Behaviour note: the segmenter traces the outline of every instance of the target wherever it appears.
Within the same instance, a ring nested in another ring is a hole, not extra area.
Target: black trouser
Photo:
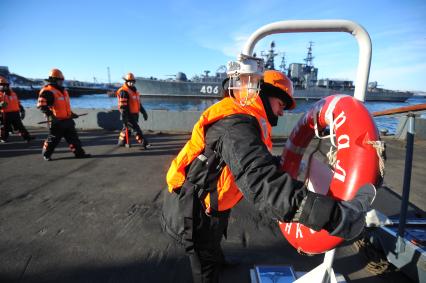
[[[148,142],[144,136],[142,131],[138,123],[139,114],[129,114],[127,118],[123,120],[123,127],[120,133],[119,138],[119,145],[124,145],[126,137],[126,132],[127,128],[129,130],[128,135],[129,140],[130,138],[132,130],[136,135],[135,136],[135,137],[138,143],[142,143],[142,144],[147,146]]]
[[[28,131],[26,129],[21,120],[19,111],[15,111],[17,112],[12,112],[2,113],[2,117],[1,118],[3,119],[2,124],[3,125],[1,131],[1,139],[6,141],[7,140],[9,136],[9,132],[15,131],[19,131],[19,132],[23,139],[29,141],[30,139],[30,135]]]
[[[70,150],[77,156],[81,156],[85,154],[84,150],[82,148],[81,142],[78,137],[75,127],[75,122],[71,119],[64,120],[57,120],[52,123],[49,129],[49,134],[45,142],[43,147],[42,154],[46,157],[50,157],[54,151],[54,150],[61,140],[63,136],[64,137],[69,146]]]
[[[230,213],[230,209],[215,216],[208,216],[203,212],[197,213],[201,217],[194,217],[194,251],[189,255],[192,272],[194,283],[211,283],[219,281],[219,272],[224,261],[224,257],[221,246],[222,237],[226,234]]]

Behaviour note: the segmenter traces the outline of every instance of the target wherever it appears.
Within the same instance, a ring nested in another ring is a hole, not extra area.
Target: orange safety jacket
[[[62,120],[71,118],[72,114],[69,96],[68,92],[64,89],[63,93],[51,85],[46,85],[40,90],[39,95],[37,106],[39,108],[43,106],[47,106],[47,102],[45,98],[40,95],[44,92],[48,91],[52,93],[54,97],[54,101],[53,105],[47,107],[51,110],[53,114],[58,120]]]
[[[263,142],[271,152],[272,148],[271,133],[271,126],[268,121],[266,113],[259,96],[251,105],[243,107],[235,103],[231,98],[227,97],[210,107],[203,113],[193,129],[191,138],[185,145],[179,153],[177,157],[173,160],[166,176],[169,193],[181,187],[185,181],[186,177],[185,169],[191,164],[193,160],[203,153],[205,146],[205,130],[207,126],[225,117],[236,114],[245,114],[250,115],[256,118],[262,130],[261,136]],[[222,171],[217,181],[218,199],[218,211],[228,210],[237,204],[243,196],[235,183],[234,178],[228,166],[225,166]],[[210,194],[207,194],[204,200],[205,208],[210,209]]]
[[[123,86],[118,89],[116,93],[118,100],[118,105],[119,109],[122,109],[122,107],[127,107],[128,105],[130,113],[134,114],[138,114],[140,110],[140,94],[138,91],[134,91],[127,86],[127,84],[123,84]],[[120,95],[120,91],[124,91],[128,93],[128,98],[122,97]]]
[[[11,89],[10,90],[10,95],[8,95],[4,92],[0,91],[0,101],[5,101],[7,104],[8,105],[1,110],[6,113],[12,112],[16,112],[20,111],[20,105],[19,100],[15,92]]]

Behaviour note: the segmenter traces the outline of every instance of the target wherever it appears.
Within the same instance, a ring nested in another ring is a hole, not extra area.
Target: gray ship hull
[[[218,98],[222,96],[222,87],[220,83],[214,82],[190,82],[172,81],[160,80],[144,78],[136,78],[136,87],[142,96],[162,96],[185,97],[208,98]]]
[[[142,96],[157,96],[180,97],[211,98],[218,98],[222,97],[222,88],[221,83],[215,82],[188,82],[160,80],[145,78],[136,78],[136,87]],[[353,95],[353,91],[347,90],[342,91],[338,90],[322,88],[313,88],[309,89],[296,89],[294,93],[295,100],[318,100],[324,97],[335,94],[342,94]],[[366,97],[366,101],[402,102],[403,102],[414,95],[409,92],[401,92],[385,90],[379,90],[375,91],[368,91]]]
[[[344,94],[353,96],[354,92],[350,90],[339,90],[329,89],[313,88],[311,89],[296,89],[294,93],[295,99],[310,100],[318,100],[322,98],[330,95],[339,94]],[[409,92],[403,92],[384,90],[378,90],[376,91],[367,91],[366,97],[365,101],[372,101],[395,102],[404,102],[409,98],[413,96],[413,94]]]

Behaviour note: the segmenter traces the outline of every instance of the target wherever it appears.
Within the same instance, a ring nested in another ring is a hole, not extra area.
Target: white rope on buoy
[[[334,167],[337,161],[337,152],[338,152],[337,148],[336,148],[332,146],[330,146],[329,152],[327,154],[328,161],[331,166]]]
[[[379,141],[368,141],[365,143],[370,144],[371,144],[376,151],[377,155],[379,159],[379,168],[381,176],[382,177],[384,177],[384,168],[385,170],[384,158],[385,146],[385,142],[383,141],[377,140]]]

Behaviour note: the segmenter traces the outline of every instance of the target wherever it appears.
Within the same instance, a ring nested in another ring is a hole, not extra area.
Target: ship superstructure
[[[309,42],[307,55],[305,59],[304,58],[305,64],[299,63],[290,63],[288,73],[289,78],[293,81],[293,85],[295,89],[305,89],[310,88],[316,86],[317,81],[318,69],[314,67],[313,62],[314,57],[313,57],[312,53],[313,41]]]

